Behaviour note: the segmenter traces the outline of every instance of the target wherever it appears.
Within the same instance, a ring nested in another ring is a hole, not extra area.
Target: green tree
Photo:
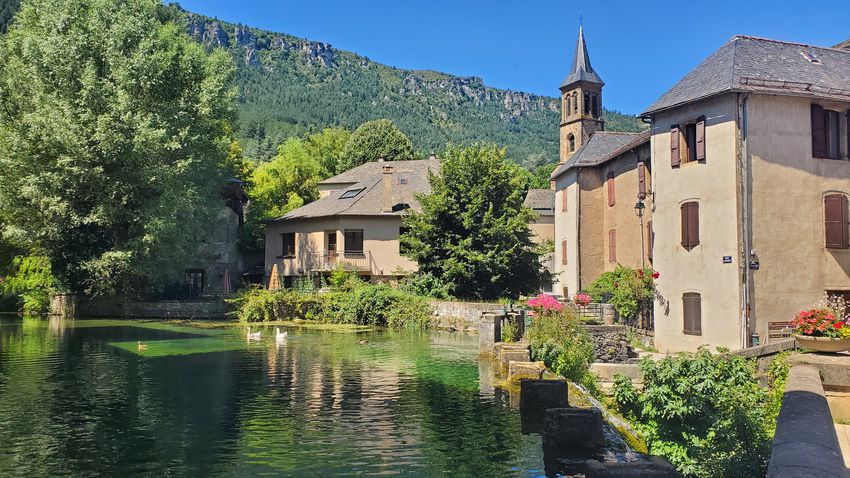
[[[167,280],[165,272],[195,251],[195,242],[219,201],[218,192],[223,180],[219,165],[225,163],[234,108],[233,61],[224,51],[207,52],[185,34],[186,24],[177,23],[176,9],[163,6],[158,0],[31,0],[23,3],[9,32],[0,38],[0,210],[4,210],[5,234],[34,242],[49,260],[60,287],[76,292],[105,293],[131,292],[152,281]]]
[[[493,299],[505,296],[513,297],[538,290],[544,278],[539,253],[531,238],[529,223],[534,217],[533,211],[523,205],[528,186],[528,174],[520,174],[519,167],[506,160],[504,149],[476,146],[467,148],[449,147],[445,152],[440,174],[429,174],[432,192],[419,198],[423,210],[405,216],[404,221],[409,231],[400,237],[409,257],[417,261],[423,273],[429,273],[451,286],[453,295],[466,298]]]
[[[48,258],[44,256],[32,255],[28,256],[17,256],[11,260],[10,267],[12,273],[0,280],[0,292],[20,297],[23,311],[29,313],[43,313],[48,311],[50,303],[50,297],[54,290],[55,283]]]
[[[321,166],[321,170],[320,174],[323,179],[333,176],[337,170],[337,166],[341,159],[345,147],[351,136],[351,132],[346,129],[338,127],[326,128],[320,132],[308,136],[305,141],[305,147],[312,158],[316,158]]]
[[[321,165],[318,159],[310,154],[304,140],[292,138],[279,147],[278,155],[270,162],[259,165],[252,174],[248,183],[248,192],[250,203],[245,226],[243,230],[243,247],[252,250],[262,249],[265,226],[263,221],[281,216],[319,197],[318,183],[321,179]]]
[[[382,158],[388,161],[396,161],[413,159],[414,152],[412,142],[392,121],[385,119],[367,121],[358,127],[348,140],[336,168],[336,174],[346,171],[362,164]]]

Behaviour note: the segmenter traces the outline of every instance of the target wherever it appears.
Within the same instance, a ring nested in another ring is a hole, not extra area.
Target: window
[[[615,181],[615,175],[614,171],[608,171],[607,176],[607,194],[608,206],[610,207],[614,206],[616,202]]]
[[[409,250],[409,246],[408,248],[400,239],[399,241],[399,253],[401,254],[405,254],[410,251]],[[409,228],[405,226],[401,226],[399,229],[399,236],[405,235],[409,232]]]
[[[330,257],[335,257],[337,252],[337,231],[326,231],[326,249]]]
[[[344,192],[340,197],[340,199],[348,199],[356,197],[359,193],[363,191],[365,188],[359,188],[355,189],[351,189]]]
[[[704,162],[706,158],[705,141],[705,117],[699,117],[696,121],[682,125],[676,124],[671,127],[671,167],[677,167],[684,163],[693,162],[697,161]]]
[[[568,136],[569,152],[574,152],[575,150],[575,137],[571,132]]]
[[[699,244],[699,203],[694,201],[681,204],[681,229],[682,239],[681,244],[686,250],[690,251]]]
[[[408,179],[403,177],[399,177],[397,181],[397,184],[402,185],[407,185],[408,183]]]
[[[814,158],[840,159],[840,117],[838,112],[830,110],[826,110],[819,105],[811,104],[811,120],[812,150]]]
[[[590,97],[589,93],[585,93],[584,96],[584,114],[586,115],[590,114]]]
[[[567,189],[565,188],[561,190],[562,204],[562,212],[566,212],[568,209],[568,200]]]
[[[639,199],[644,199],[647,194],[647,187],[646,166],[644,162],[638,162],[638,185]]]
[[[344,252],[347,254],[361,254],[364,252],[363,247],[364,237],[362,229],[356,230],[352,230],[346,229],[344,233]]]
[[[578,113],[579,109],[578,101],[578,97],[577,93],[574,92],[572,96],[573,96],[573,111],[574,113]]]
[[[609,255],[608,259],[610,263],[617,263],[616,252],[616,229],[610,229],[608,234],[609,244]]]
[[[591,97],[591,112],[594,117],[598,116],[598,109],[597,94],[593,93]]]
[[[286,258],[290,258],[295,257],[296,248],[295,233],[285,233],[281,234],[282,242],[282,253],[281,257]]]
[[[562,264],[565,265],[568,263],[567,256],[567,242],[566,240],[562,240],[561,247],[562,251],[561,252],[562,260]]]
[[[848,231],[848,198],[843,194],[829,194],[824,197],[824,218],[825,240],[825,248],[846,249],[850,248],[850,231]]]
[[[572,99],[571,95],[567,95],[566,97],[566,101],[564,109],[564,117],[570,113],[572,109]]]
[[[689,335],[701,335],[701,296],[699,293],[689,292],[683,294],[682,298],[683,306],[683,316],[684,322],[683,333]]]

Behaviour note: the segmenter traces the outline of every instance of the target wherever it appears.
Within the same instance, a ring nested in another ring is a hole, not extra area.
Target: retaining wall
[[[503,304],[493,303],[460,302],[448,301],[439,301],[433,300],[428,302],[432,308],[437,328],[472,331],[477,331],[482,314],[488,312],[503,312],[507,306]]]
[[[136,301],[128,299],[112,297],[108,298],[80,298],[77,303],[76,316],[80,317],[103,318],[184,318],[207,319],[221,319],[226,317],[227,310],[227,304],[220,300],[214,301]]]

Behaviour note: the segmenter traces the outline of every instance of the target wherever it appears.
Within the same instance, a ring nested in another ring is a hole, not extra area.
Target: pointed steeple
[[[583,27],[580,26],[578,38],[574,55],[572,69],[560,87],[564,88],[574,83],[581,81],[603,85],[604,83],[598,74],[592,68],[583,32]]]

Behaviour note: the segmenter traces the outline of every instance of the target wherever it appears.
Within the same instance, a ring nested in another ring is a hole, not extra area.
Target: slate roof
[[[394,168],[392,188],[392,204],[407,204],[416,211],[420,206],[414,195],[431,192],[428,180],[428,171],[439,172],[440,163],[438,159],[423,160],[374,162],[366,163],[322,182],[331,184],[342,183],[356,183],[351,186],[333,192],[327,196],[292,211],[274,220],[282,221],[333,216],[395,216],[403,214],[404,210],[392,212],[383,212],[384,201],[383,184],[383,168],[390,165]],[[346,199],[339,198],[347,191],[360,189],[364,190],[352,198]],[[406,184],[399,183],[402,178]]]
[[[591,136],[588,141],[577,150],[566,162],[555,169],[550,178],[555,179],[574,167],[590,167],[600,165],[616,157],[629,149],[649,140],[649,132],[637,133],[631,133],[599,131]]]
[[[807,45],[739,35],[734,37],[707,58],[650,106],[643,115],[651,114],[683,104],[726,92],[743,91],[836,99],[845,101],[850,100],[850,50],[818,47]],[[810,60],[806,57],[815,58],[816,62]]]
[[[833,48],[838,49],[845,49],[850,50],[850,39],[849,39],[834,46],[833,47]]]
[[[561,89],[579,81],[583,81],[603,85],[604,83],[599,75],[592,68],[583,33],[583,28],[580,26],[578,38],[573,58],[573,65],[570,72],[562,83]]]
[[[523,204],[532,209],[542,216],[554,216],[555,198],[555,191],[548,189],[529,189]]]

